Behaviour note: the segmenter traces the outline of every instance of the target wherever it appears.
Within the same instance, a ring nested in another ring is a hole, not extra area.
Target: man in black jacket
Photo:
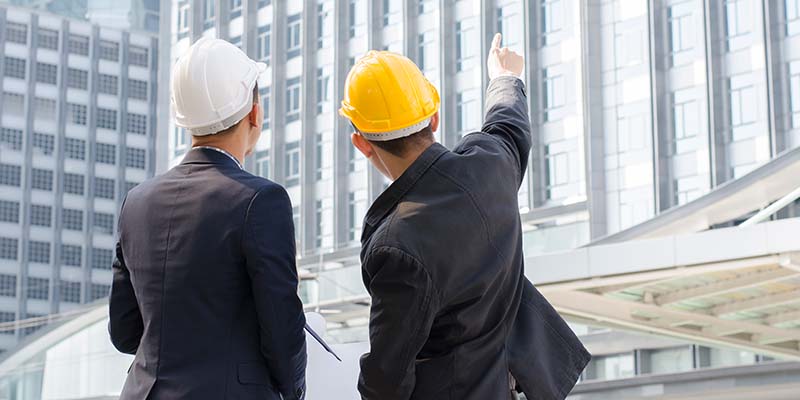
[[[186,127],[193,135],[193,147],[180,164],[166,173],[138,185],[128,194],[121,210],[110,301],[110,336],[118,351],[136,355],[121,394],[121,400],[275,400],[304,398],[306,357],[303,309],[297,294],[298,278],[295,263],[295,245],[291,203],[285,190],[277,184],[242,170],[243,157],[251,152],[260,135],[263,116],[255,80],[264,67],[251,60],[238,48],[221,40],[200,39],[177,63],[173,75],[172,95],[177,125]]]
[[[547,359],[539,364],[558,364],[554,371],[538,367],[532,375],[528,364],[514,354],[514,347],[530,351],[535,340],[525,337],[524,324],[515,325],[523,296],[541,296],[527,290],[523,270],[522,233],[516,196],[527,164],[531,141],[524,85],[519,78],[524,62],[521,56],[501,46],[499,33],[494,39],[487,63],[491,80],[487,92],[485,122],[481,131],[466,135],[451,152],[433,141],[433,133],[438,127],[438,93],[409,59],[389,52],[369,52],[349,73],[341,113],[350,120],[356,131],[351,137],[353,144],[393,183],[378,197],[366,215],[361,251],[363,280],[372,298],[370,321],[370,352],[362,357],[358,387],[363,400],[432,399],[484,400],[507,399],[510,394],[510,371],[518,370],[520,376],[534,375],[537,381],[520,383],[535,391],[527,394],[533,398],[555,399],[568,393],[589,357],[557,314],[543,316],[537,311],[547,302],[537,297],[522,320],[546,323],[556,328],[538,343],[555,343],[554,336],[567,339],[557,345],[570,365],[562,369],[563,361]],[[548,375],[543,381],[537,372]]]

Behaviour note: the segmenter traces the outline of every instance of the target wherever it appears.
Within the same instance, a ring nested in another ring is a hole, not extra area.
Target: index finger
[[[492,44],[492,49],[499,49],[500,47],[502,36],[502,34],[500,33],[496,33],[493,39]]]

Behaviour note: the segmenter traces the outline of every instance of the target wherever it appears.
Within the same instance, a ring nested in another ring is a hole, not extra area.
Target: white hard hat
[[[201,38],[188,49],[186,53],[178,59],[173,69],[171,88],[171,102],[174,112],[176,125],[186,129],[194,136],[203,136],[217,133],[231,127],[243,119],[250,112],[253,101],[253,91],[260,74],[266,70],[266,65],[250,59],[242,50],[230,43],[221,39]]]

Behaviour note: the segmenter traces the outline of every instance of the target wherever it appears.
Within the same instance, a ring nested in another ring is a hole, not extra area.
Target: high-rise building
[[[389,183],[350,145],[350,124],[336,114],[348,69],[370,48],[403,53],[417,63],[442,96],[441,123],[436,139],[452,147],[462,135],[480,129],[486,80],[485,57],[494,31],[503,33],[503,43],[526,56],[525,72],[534,145],[518,204],[526,232],[523,241],[527,258],[576,248],[646,222],[711,193],[800,145],[800,2],[796,0],[593,0],[314,0],[294,1],[262,0],[172,0],[172,61],[181,55],[195,39],[205,36],[227,39],[270,67],[260,89],[264,109],[264,136],[246,165],[249,170],[285,185],[294,205],[299,265],[307,275],[299,290],[309,308],[327,315],[335,341],[364,340],[369,300],[361,280],[358,256],[361,221],[369,205]],[[751,352],[736,352],[673,341],[577,327],[589,340],[613,342],[618,355],[600,356],[585,373],[588,380],[620,379],[645,374],[673,373],[711,366],[746,364],[769,359]],[[179,162],[189,147],[188,134],[171,124],[169,131],[170,166]],[[777,213],[778,217],[800,217],[800,206],[796,201]],[[582,398],[604,398],[587,388]],[[713,228],[735,225],[726,220]]]
[[[15,0],[0,0],[0,4],[8,4],[22,6],[32,9],[40,10],[75,19],[84,19],[96,24],[121,30],[144,30],[158,34],[160,25],[159,18],[160,5],[158,0]]]
[[[0,12],[0,69],[3,85],[0,107],[2,118],[0,137],[0,324],[0,349],[7,349],[32,330],[13,322],[69,311],[84,303],[107,297],[110,285],[118,209],[128,189],[154,175],[156,164],[158,37],[150,33],[121,31],[26,8],[2,6]]]

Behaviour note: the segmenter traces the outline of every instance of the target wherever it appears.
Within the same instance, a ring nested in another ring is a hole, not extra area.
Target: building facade
[[[83,303],[106,297],[110,287],[117,214],[126,191],[155,173],[158,37],[148,33],[134,33],[101,27],[87,22],[23,8],[0,6],[0,75],[3,83],[0,111],[2,126],[0,133],[0,328],[0,349],[8,349],[41,324],[30,323],[51,314],[63,314]]]
[[[503,32],[504,44],[526,56],[525,73],[534,145],[518,204],[525,230],[524,243],[526,258],[571,249],[627,229],[690,202],[740,177],[800,144],[800,0],[339,0],[172,0],[172,63],[200,36],[218,37],[230,41],[270,67],[260,86],[265,118],[263,139],[245,165],[251,171],[285,185],[294,205],[299,265],[306,278],[301,284],[301,295],[308,308],[325,314],[332,326],[329,332],[338,341],[364,340],[369,300],[361,281],[358,258],[361,221],[371,201],[389,184],[350,144],[350,124],[336,114],[348,70],[369,48],[401,52],[416,62],[441,94],[441,125],[436,139],[451,148],[463,134],[480,129],[487,75],[484,62],[493,32]],[[642,374],[675,373],[713,366],[755,363],[768,359],[752,353],[729,352],[680,342],[631,340],[620,358],[601,358],[586,371],[588,380],[618,379]],[[178,164],[189,147],[189,136],[171,124],[168,137],[170,165]],[[575,329],[589,337],[625,337],[580,326]],[[797,202],[778,213],[779,218],[800,216]]]

